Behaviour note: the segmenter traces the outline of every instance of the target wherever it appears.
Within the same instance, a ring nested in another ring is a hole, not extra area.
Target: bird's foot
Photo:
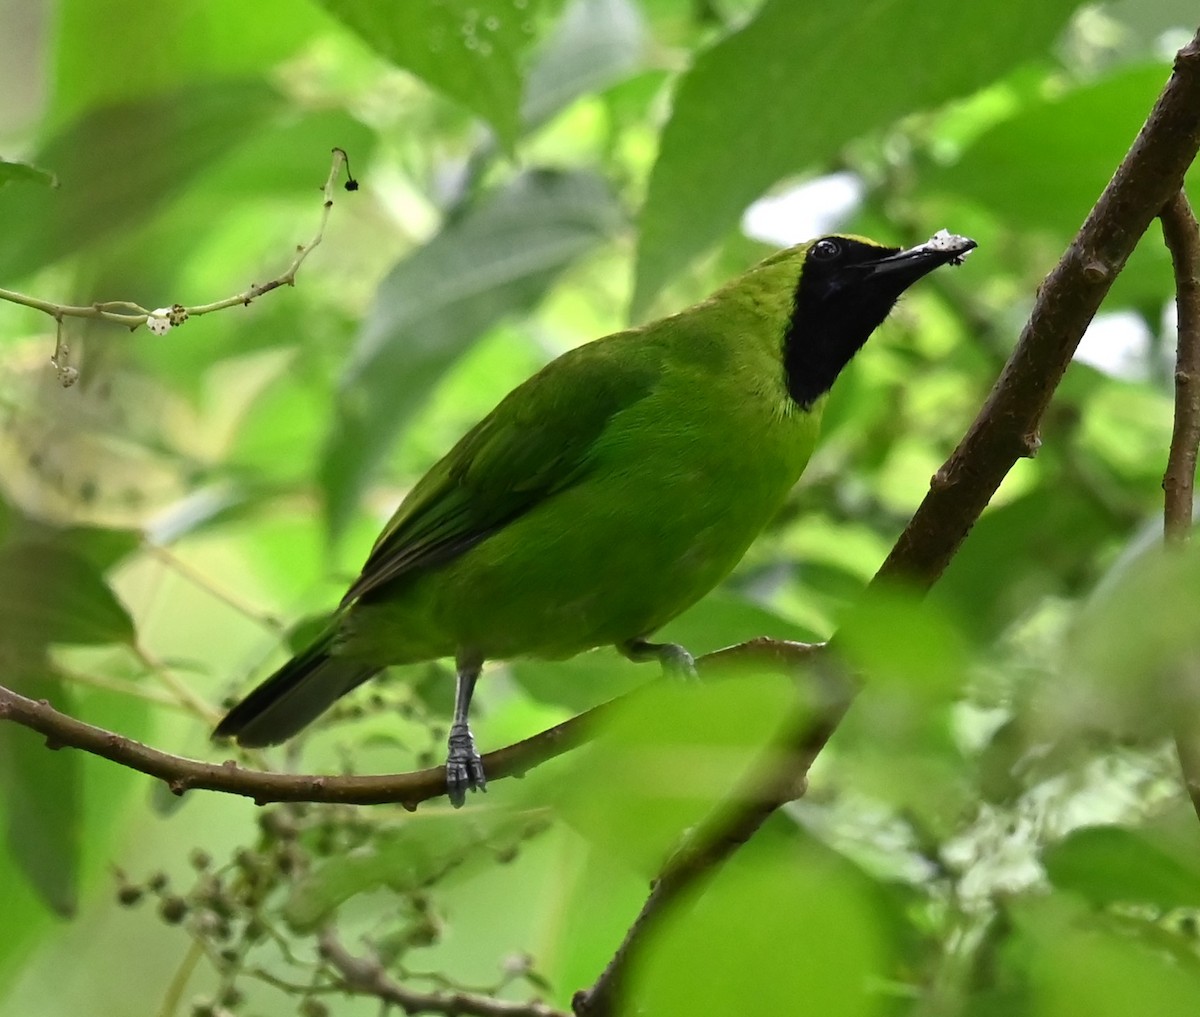
[[[652,643],[640,639],[630,641],[620,646],[620,650],[625,656],[634,661],[657,659],[662,667],[665,676],[681,679],[687,681],[696,681],[699,677],[694,658],[682,645],[671,643]]]
[[[477,750],[469,727],[461,722],[451,726],[448,738],[448,752],[446,764],[446,779],[447,795],[453,807],[459,808],[464,804],[467,790],[477,790],[486,792],[486,779],[481,757]]]
[[[698,681],[699,677],[694,658],[685,648],[677,644],[662,644],[662,651],[659,656],[664,675],[686,681]]]

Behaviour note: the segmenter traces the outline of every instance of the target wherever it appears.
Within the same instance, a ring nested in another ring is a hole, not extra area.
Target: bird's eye
[[[818,241],[811,249],[810,256],[818,260],[827,261],[837,258],[842,252],[842,246],[835,240],[827,238]]]

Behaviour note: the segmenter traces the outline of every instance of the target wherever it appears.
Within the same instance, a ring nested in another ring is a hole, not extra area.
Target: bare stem
[[[67,364],[67,350],[62,334],[63,318],[79,318],[104,321],[125,326],[133,330],[147,324],[152,318],[164,328],[181,324],[184,320],[234,306],[246,306],[262,295],[284,285],[294,285],[296,274],[307,257],[322,242],[332,207],[337,181],[346,163],[346,154],[341,148],[334,148],[330,171],[323,188],[324,199],[318,229],[311,241],[298,246],[289,268],[271,281],[253,285],[241,293],[210,303],[191,306],[173,305],[168,314],[157,314],[133,302],[121,300],[97,302],[87,305],[71,305],[49,301],[0,287],[0,299],[40,311],[54,317],[58,325],[58,334],[53,362],[65,387],[77,378],[77,370]]]
[[[568,1017],[561,1012],[538,1001],[522,1003],[499,1000],[480,994],[452,990],[448,991],[421,992],[403,985],[392,978],[377,957],[369,955],[364,957],[356,956],[346,949],[332,928],[326,928],[319,934],[320,954],[340,976],[343,990],[351,994],[376,997],[387,1006],[397,1006],[407,1015],[439,1014],[445,1017]]]
[[[1164,240],[1172,256],[1176,294],[1178,337],[1175,377],[1174,421],[1167,468],[1163,479],[1164,497],[1164,533],[1168,543],[1183,543],[1188,540],[1192,526],[1194,489],[1200,434],[1200,230],[1185,193],[1181,190],[1165,205],[1160,215]]]
[[[1192,528],[1194,488],[1200,432],[1200,229],[1185,194],[1181,189],[1164,207],[1160,215],[1164,240],[1172,258],[1175,285],[1178,328],[1173,429],[1167,466],[1163,480],[1164,498],[1164,539],[1169,546],[1182,547],[1189,540]],[[1185,701],[1174,726],[1174,737],[1185,786],[1198,818],[1200,814],[1200,728],[1195,721],[1195,702]]]
[[[250,605],[164,546],[144,538],[141,545],[147,552],[193,585],[234,610],[272,635],[279,636],[284,632],[284,626],[279,619]]]

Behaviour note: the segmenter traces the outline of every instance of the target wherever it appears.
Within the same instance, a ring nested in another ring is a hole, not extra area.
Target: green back
[[[463,438],[414,487],[385,528],[343,603],[370,596],[389,584],[453,560],[550,497],[579,483],[594,466],[606,431],[617,414],[628,414],[665,386],[680,390],[680,399],[704,400],[719,395],[722,384],[756,391],[768,412],[789,415],[795,410],[785,392],[779,350],[806,244],[776,253],[703,302],[679,314],[589,343],[559,357],[517,388]]]

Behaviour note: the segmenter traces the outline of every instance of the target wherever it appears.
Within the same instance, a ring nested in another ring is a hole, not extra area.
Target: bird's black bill
[[[936,237],[925,243],[884,257],[865,266],[869,278],[886,278],[906,287],[937,267],[947,264],[960,265],[966,255],[978,246],[975,241],[965,237],[949,236]]]

